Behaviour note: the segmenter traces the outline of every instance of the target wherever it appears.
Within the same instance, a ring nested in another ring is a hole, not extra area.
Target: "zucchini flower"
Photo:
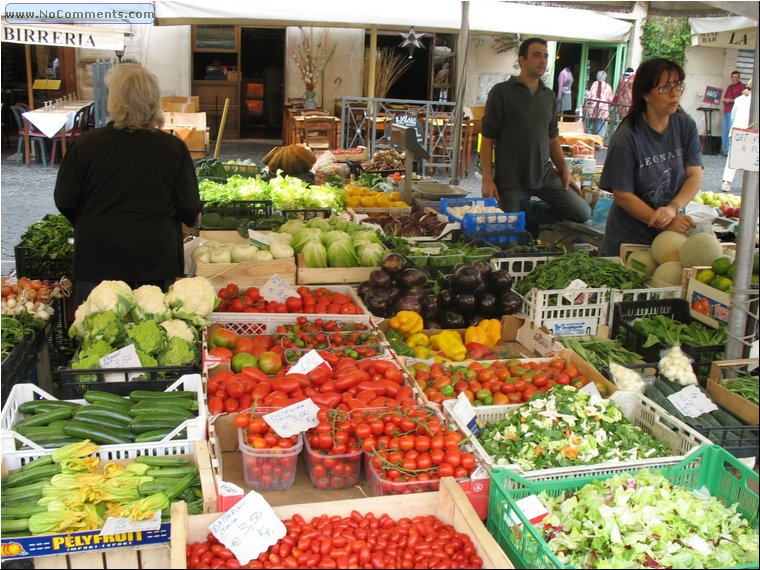
[[[91,503],[86,503],[83,508],[83,521],[86,526],[86,530],[93,530],[102,528],[105,521],[103,514],[104,511],[97,506]]]
[[[89,473],[82,472],[78,473],[65,474],[63,473],[56,475],[51,478],[50,483],[53,487],[61,488],[70,490],[85,487],[92,487],[101,484],[105,479],[104,475],[99,473]]]
[[[94,457],[76,458],[67,458],[60,461],[63,473],[73,473],[85,471],[91,473],[97,470],[100,462],[100,458],[93,456]]]
[[[30,531],[33,535],[42,534],[47,534],[72,530],[79,530],[82,525],[83,513],[79,512],[66,510],[67,511],[58,511],[38,513],[33,514],[29,519],[29,527]]]
[[[91,502],[95,503],[116,501],[114,502],[124,503],[137,500],[140,497],[136,486],[129,486],[125,485],[113,486],[102,484],[93,488],[95,495],[95,499]]]
[[[130,510],[129,517],[132,521],[150,519],[154,514],[156,510],[160,511],[169,508],[170,502],[168,498],[162,493],[155,493],[131,503],[128,507]]]
[[[99,447],[88,439],[83,441],[67,445],[52,452],[52,456],[53,462],[59,463],[64,459],[79,458],[88,456],[98,451]]]

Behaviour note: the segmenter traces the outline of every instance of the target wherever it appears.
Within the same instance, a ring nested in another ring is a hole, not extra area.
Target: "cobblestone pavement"
[[[52,167],[44,167],[37,162],[30,167],[16,164],[15,141],[3,148],[0,169],[1,206],[0,231],[2,250],[2,274],[7,276],[14,268],[14,246],[19,243],[20,237],[31,224],[50,213],[57,213],[53,199],[53,191],[58,170],[57,164]],[[259,165],[263,156],[276,144],[281,144],[281,141],[246,140],[244,141],[224,141],[220,150],[220,159],[224,160],[249,158]],[[704,159],[705,169],[702,186],[703,190],[720,191],[722,174],[725,160],[721,155],[705,155]],[[470,175],[460,181],[460,186],[468,190],[471,196],[479,196],[481,189],[480,178],[475,174],[477,158],[473,153]],[[737,194],[741,193],[742,174],[738,173],[734,181],[733,192]],[[602,150],[596,160],[602,162],[605,154]],[[435,178],[447,182],[447,178],[439,176]]]

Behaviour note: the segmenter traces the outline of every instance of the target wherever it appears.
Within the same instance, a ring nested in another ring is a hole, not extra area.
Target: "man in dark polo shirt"
[[[584,222],[592,216],[590,206],[580,197],[579,190],[564,159],[558,135],[556,98],[552,90],[546,87],[540,79],[547,69],[547,42],[539,37],[524,40],[519,49],[520,74],[494,86],[489,93],[482,125],[481,159],[482,169],[482,197],[497,197],[503,210],[513,212],[525,210],[528,228],[535,232],[537,224],[549,224],[564,220]],[[495,149],[495,174],[492,170],[490,157]],[[533,195],[541,200],[530,200]]]

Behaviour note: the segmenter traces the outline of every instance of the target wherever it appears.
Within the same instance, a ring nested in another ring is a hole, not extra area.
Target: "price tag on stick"
[[[280,276],[278,274],[274,274],[259,290],[261,296],[268,301],[275,301],[283,304],[288,297],[299,297],[298,292]]]
[[[262,416],[266,423],[271,426],[280,437],[286,438],[303,432],[318,425],[317,415],[319,408],[310,397],[307,399],[296,403],[271,413]]]
[[[276,515],[271,507],[261,495],[255,491],[250,491],[245,497],[208,527],[212,534],[223,544],[233,552],[240,563],[244,565],[257,557],[286,535],[286,528]]]

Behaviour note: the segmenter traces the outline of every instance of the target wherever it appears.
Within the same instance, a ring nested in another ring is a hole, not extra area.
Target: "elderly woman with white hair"
[[[613,91],[611,86],[606,82],[607,74],[604,70],[597,71],[597,79],[592,84],[586,96],[587,100],[586,108],[587,112],[587,132],[604,137],[606,133],[606,127],[610,112],[608,103],[612,101],[613,97]]]
[[[159,84],[155,75],[138,64],[118,64],[105,76],[109,93],[107,105],[110,121],[106,126],[83,134],[62,160],[54,191],[56,207],[72,223],[75,233],[73,278],[76,284],[76,300],[81,303],[101,280],[123,280],[134,288],[144,284],[156,285],[164,289],[184,273],[182,223],[191,226],[196,224],[201,207],[198,185],[190,153],[181,140],[160,130],[163,123]]]

